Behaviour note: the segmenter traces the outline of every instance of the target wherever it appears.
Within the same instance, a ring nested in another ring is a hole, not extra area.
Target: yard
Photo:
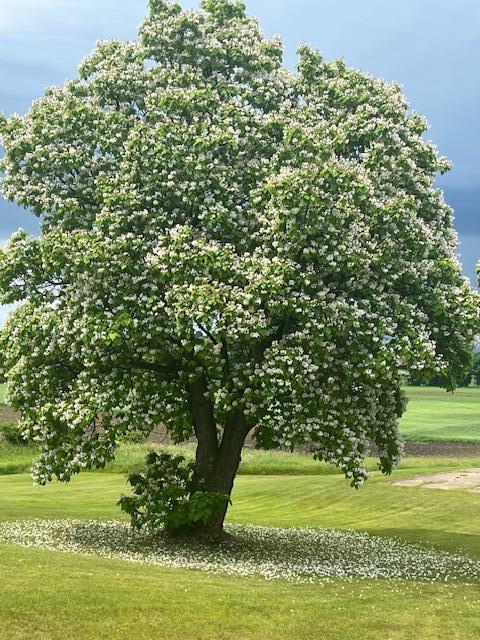
[[[106,522],[123,519],[116,503],[120,494],[127,491],[124,474],[141,466],[147,445],[122,444],[115,462],[102,472],[84,473],[67,485],[54,483],[46,487],[34,487],[27,472],[35,450],[2,443],[0,449],[0,566],[2,585],[0,638],[11,640],[113,638],[219,640],[241,639],[324,638],[331,640],[383,638],[432,640],[449,639],[467,640],[479,637],[480,584],[476,576],[453,580],[332,578],[315,580],[310,584],[283,579],[269,580],[259,576],[242,577],[96,557],[1,542],[1,523],[28,520],[88,519]],[[448,551],[480,562],[480,493],[393,486],[392,480],[413,478],[418,475],[480,467],[480,457],[406,457],[392,479],[380,476],[373,458],[366,461],[373,474],[364,487],[355,492],[335,469],[301,454],[245,450],[229,516],[229,524],[366,532],[382,539],[403,541],[440,554]],[[452,395],[436,389],[411,388],[409,407],[401,428],[407,439],[480,441],[479,411],[480,391],[465,388]],[[180,449],[187,457],[194,454],[191,446]]]
[[[467,580],[448,583],[411,580],[383,580],[333,579],[306,584],[209,574],[197,571],[159,567],[2,544],[0,558],[2,585],[0,638],[17,639],[149,638],[172,639],[316,638],[323,637],[334,640],[379,638],[470,639],[479,637],[480,584]],[[438,550],[456,552],[480,561],[480,494],[397,487],[376,473],[359,492],[350,489],[343,478],[326,467],[322,475],[304,475],[299,468],[296,475],[240,475],[237,484],[228,522],[283,527],[331,528],[361,531],[384,537],[394,537]],[[0,477],[0,520],[78,518],[106,520],[122,518],[115,501],[126,488],[123,473],[85,473],[68,485],[54,484],[44,488],[34,487],[28,474],[17,474]],[[465,466],[480,466],[480,460],[430,459],[406,459],[395,479]],[[275,462],[278,468],[287,457],[279,455]],[[257,470],[266,468],[257,460]]]
[[[453,394],[431,387],[406,387],[408,407],[397,430],[404,376],[425,374],[480,383],[480,358],[471,350],[478,340],[480,296],[470,285],[479,249],[465,252],[478,230],[469,210],[478,190],[475,91],[476,58],[465,43],[478,41],[477,1],[412,9],[409,3],[323,3],[272,3],[238,0],[95,2],[2,0],[0,25],[5,46],[0,51],[0,205],[2,226],[0,260],[1,375],[15,387],[15,410],[6,404],[6,386],[0,383],[0,640],[476,640],[480,639],[480,388],[460,388]],[[450,181],[438,181],[451,167],[427,134],[429,123],[417,108],[431,112],[439,150],[447,151],[457,167]],[[304,451],[316,444],[319,463]]]

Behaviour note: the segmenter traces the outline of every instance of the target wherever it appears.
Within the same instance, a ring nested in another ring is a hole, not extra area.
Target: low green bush
[[[207,493],[199,490],[194,478],[194,462],[189,462],[181,455],[172,455],[166,452],[158,453],[152,449],[147,455],[144,473],[131,473],[128,480],[132,488],[133,495],[120,497],[119,503],[121,507],[130,517],[132,527],[136,529],[145,528],[155,534],[164,527],[170,534],[186,533],[198,523],[207,521],[219,506],[229,500],[228,496],[217,493]]]
[[[9,423],[5,424],[0,424],[0,439],[12,445],[23,446],[29,446],[27,441],[22,434],[22,430],[14,423]]]

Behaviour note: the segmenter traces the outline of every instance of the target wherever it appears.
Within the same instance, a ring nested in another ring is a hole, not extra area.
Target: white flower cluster
[[[479,323],[478,297],[460,275],[451,213],[433,179],[449,165],[423,137],[425,120],[409,113],[399,88],[346,67],[342,62],[325,63],[317,52],[302,46],[298,74],[282,68],[280,41],[264,39],[256,21],[246,17],[240,2],[203,0],[204,12],[182,11],[178,3],[154,0],[137,42],[102,42],[81,65],[79,78],[46,92],[25,117],[0,118],[4,195],[40,215],[43,235],[39,240],[19,231],[0,255],[0,288],[3,302],[22,301],[3,331],[1,345],[11,404],[21,411],[25,432],[39,443],[42,452],[34,473],[42,483],[56,476],[66,481],[83,467],[102,466],[114,455],[117,438],[134,429],[147,435],[158,422],[165,423],[176,442],[192,436],[194,428],[188,388],[200,376],[206,380],[206,395],[221,430],[232,411],[241,412],[263,447],[311,444],[315,456],[338,465],[355,486],[367,476],[361,465],[371,440],[378,447],[382,470],[389,472],[402,454],[396,423],[405,406],[400,387],[408,372],[443,375],[450,386],[463,373]]]

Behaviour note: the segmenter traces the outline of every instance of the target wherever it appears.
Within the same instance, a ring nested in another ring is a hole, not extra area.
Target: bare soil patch
[[[439,397],[442,399],[447,401],[455,397],[461,396],[464,397],[478,398],[478,393],[472,393],[471,390],[462,390],[461,388],[457,389],[452,393],[445,392],[445,389],[441,388],[421,387],[421,391],[409,388],[408,392],[408,396],[411,397],[427,398],[432,397],[436,398]]]
[[[443,441],[433,442],[409,442],[406,443],[405,450],[406,455],[410,456],[461,457],[480,457],[480,444],[476,443],[448,442]]]
[[[474,468],[460,471],[435,473],[430,475],[422,475],[411,479],[395,481],[391,483],[396,486],[412,486],[431,489],[451,490],[462,489],[468,492],[480,493],[480,468]]]

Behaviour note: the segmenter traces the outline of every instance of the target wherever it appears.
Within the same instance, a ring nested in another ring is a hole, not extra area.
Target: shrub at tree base
[[[229,496],[200,490],[201,484],[195,481],[195,463],[186,463],[184,456],[150,451],[146,458],[146,469],[144,473],[130,474],[128,480],[133,489],[133,496],[121,496],[119,503],[121,507],[130,517],[133,528],[138,529],[145,528],[154,533],[164,529],[172,534],[189,533],[200,523],[205,525],[218,508],[224,507],[229,501]]]
[[[41,238],[17,231],[0,254],[0,288],[3,303],[21,302],[3,330],[1,344],[11,404],[21,412],[21,426],[42,451],[33,473],[41,484],[55,477],[65,481],[83,468],[101,467],[114,457],[118,440],[135,431],[145,435],[162,422],[176,443],[195,436],[198,443],[194,471],[176,499],[209,506],[216,500],[198,494],[230,496],[245,437],[252,432],[261,447],[270,448],[310,444],[314,457],[336,464],[355,487],[368,475],[363,464],[370,440],[377,446],[382,471],[389,474],[403,451],[396,424],[406,405],[400,385],[409,374],[426,380],[439,374],[450,388],[464,373],[479,324],[478,299],[460,273],[451,213],[433,179],[450,166],[422,136],[427,128],[424,118],[410,112],[399,88],[346,67],[341,60],[326,64],[318,52],[302,45],[296,74],[283,67],[281,42],[263,38],[256,21],[246,16],[242,1],[203,0],[201,12],[183,11],[177,2],[150,0],[150,12],[135,42],[103,41],[81,64],[79,77],[60,88],[50,88],[25,116],[0,117],[4,197],[32,210],[41,219]],[[225,499],[207,518],[195,516],[196,530],[221,532],[227,506]],[[163,481],[152,490],[159,508],[174,527],[173,511],[161,507],[168,488]],[[180,491],[175,471],[171,492]],[[164,468],[154,462],[151,474]]]

